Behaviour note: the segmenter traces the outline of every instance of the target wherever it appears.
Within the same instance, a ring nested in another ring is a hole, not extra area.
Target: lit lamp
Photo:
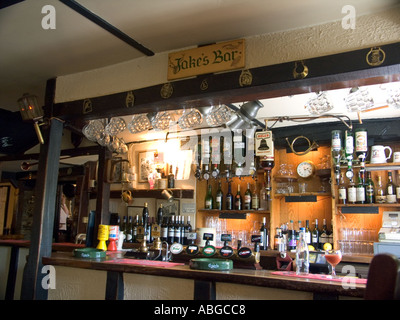
[[[38,139],[41,144],[45,144],[39,127],[39,123],[43,118],[43,112],[42,108],[38,106],[37,99],[35,95],[24,94],[18,101],[21,115],[23,121],[34,121],[34,126]]]

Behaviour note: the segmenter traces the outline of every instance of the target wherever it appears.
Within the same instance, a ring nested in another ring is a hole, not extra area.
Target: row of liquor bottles
[[[165,241],[171,244],[175,242],[185,245],[189,244],[188,234],[192,232],[192,228],[190,218],[188,215],[185,222],[184,216],[160,216],[160,210],[159,208],[157,217],[150,217],[147,224],[143,221],[144,219],[138,215],[134,218],[131,216],[124,216],[119,229],[124,232],[125,236],[124,242],[129,243],[137,243],[141,242],[143,237],[147,243],[154,243],[153,231],[155,226],[160,232],[160,240]],[[145,230],[141,238],[139,235],[139,230]]]
[[[293,220],[289,220],[291,221],[278,227],[277,226],[274,241],[274,250],[277,250],[281,252],[288,251],[292,251],[296,250],[297,243],[299,239],[300,231],[301,226],[302,228],[302,221],[298,221],[298,227],[295,228],[294,225]],[[326,244],[330,244],[327,246],[333,247],[333,232],[329,230],[326,223],[326,219],[323,219],[323,225],[321,230],[318,224],[318,219],[315,219],[314,226],[313,230],[310,229],[309,220],[306,220],[305,225],[305,237],[307,245],[312,246],[316,250],[323,250],[326,248]]]
[[[239,183],[237,186],[237,190],[235,195],[232,193],[231,182],[228,182],[228,190],[225,195],[222,190],[221,182],[219,182],[217,190],[214,196],[211,184],[208,185],[208,189],[205,197],[204,208],[206,209],[229,210],[270,210],[271,192],[271,188],[264,183],[258,191],[257,184],[253,185],[247,182],[247,188],[242,196]]]
[[[393,176],[391,171],[388,171],[387,182],[384,184],[380,175],[377,176],[377,182],[376,185],[372,178],[371,172],[368,171],[365,178],[365,171],[360,169],[357,185],[352,178],[346,186],[344,179],[344,175],[342,172],[338,186],[338,204],[371,204],[376,203],[380,204],[387,203],[400,203],[400,186],[396,186],[393,181]]]

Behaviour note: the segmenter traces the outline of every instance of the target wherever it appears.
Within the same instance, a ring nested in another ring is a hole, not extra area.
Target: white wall
[[[252,68],[321,56],[398,42],[400,38],[400,25],[399,21],[400,9],[376,13],[372,15],[357,17],[355,29],[343,29],[340,21],[306,28],[277,33],[260,35],[246,39],[246,68]],[[163,52],[150,57],[145,57],[106,67],[85,72],[63,76],[57,78],[56,95],[55,99],[57,103],[76,100],[127,91],[142,88],[167,82],[167,64],[168,52]]]

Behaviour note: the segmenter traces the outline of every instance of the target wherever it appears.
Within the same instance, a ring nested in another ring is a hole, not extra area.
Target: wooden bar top
[[[107,257],[103,259],[83,259],[74,257],[71,252],[53,252],[52,257],[43,257],[43,264],[47,265],[62,266],[107,271],[144,274],[158,276],[172,277],[205,281],[224,282],[273,288],[302,291],[341,296],[345,296],[363,298],[365,293],[366,285],[358,283],[354,284],[354,288],[345,288],[341,282],[328,280],[312,279],[287,276],[273,274],[273,271],[265,270],[233,269],[229,271],[215,271],[193,270],[187,265],[177,265],[171,264],[171,267],[165,267],[133,264],[128,262],[123,257],[124,252],[107,252]]]

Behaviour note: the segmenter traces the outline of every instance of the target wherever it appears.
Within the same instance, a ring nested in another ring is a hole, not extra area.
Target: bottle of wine
[[[208,189],[205,199],[205,209],[213,209],[213,202],[212,189],[211,184],[208,185]]]
[[[396,187],[394,183],[393,182],[392,172],[390,170],[388,173],[388,181],[386,185],[386,202],[389,203],[395,203],[396,201]]]
[[[181,235],[182,230],[181,226],[180,219],[181,216],[176,216],[175,219],[176,219],[175,223],[174,236],[174,242],[179,243],[181,243],[182,240]]]
[[[262,225],[261,226],[260,231],[261,237],[260,246],[260,250],[267,250],[269,245],[269,234],[268,229],[266,225],[266,217],[263,217]]]
[[[257,189],[257,185],[255,182],[255,189],[253,193],[252,191],[251,208],[254,210],[258,210],[260,205],[259,197],[259,193]]]
[[[374,183],[371,176],[371,172],[369,170],[367,173],[367,179],[365,185],[366,203],[371,204],[371,203],[375,203],[375,188]]]
[[[307,245],[311,245],[312,238],[311,236],[311,232],[309,228],[309,220],[306,220],[305,237],[305,238]]]
[[[191,234],[192,230],[192,226],[190,222],[190,216],[187,216],[187,221],[185,225],[184,226],[184,238],[183,242],[185,242],[182,244],[188,245],[189,243],[188,236],[190,232]]]
[[[223,200],[223,194],[221,186],[221,182],[219,180],[218,188],[216,193],[215,202],[215,208],[219,210],[222,210],[223,204],[222,206]]]
[[[236,194],[234,202],[235,202],[235,210],[240,210],[244,209],[242,207],[242,199],[240,193],[240,185],[238,182],[238,185],[237,194]]]
[[[226,196],[225,202],[226,206],[226,210],[233,210],[234,200],[233,193],[232,195],[231,188],[231,182],[228,182],[228,192]]]
[[[386,197],[385,188],[383,187],[382,180],[381,176],[379,174],[378,178],[375,197],[375,202],[378,203],[385,203],[386,201]]]
[[[344,174],[342,173],[341,172],[340,179],[338,187],[338,203],[341,204],[346,204],[347,202],[347,192],[344,180]]]
[[[244,195],[244,210],[250,210],[251,208],[251,198],[252,196],[250,188],[250,183],[247,183],[247,188]]]
[[[172,215],[170,218],[168,228],[168,237],[167,241],[170,245],[171,244],[174,242],[175,230],[175,223],[174,218],[176,217]]]
[[[168,228],[167,217],[164,217],[162,221],[161,227],[161,231],[160,240],[163,241],[167,241],[168,239]]]
[[[361,172],[359,172],[359,179],[358,183],[356,187],[356,200],[357,204],[364,204],[366,199],[365,198],[365,187],[362,179]]]
[[[315,226],[312,232],[312,244],[317,251],[319,248],[319,242],[320,232],[318,228],[318,219],[315,219]]]
[[[160,205],[157,212],[157,224],[161,226],[163,219],[163,206],[161,203]]]

